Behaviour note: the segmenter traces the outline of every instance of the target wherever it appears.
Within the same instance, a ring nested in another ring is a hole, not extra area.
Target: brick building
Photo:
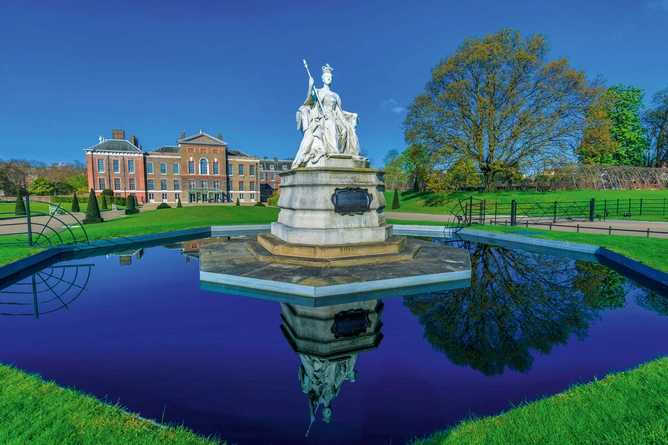
[[[99,194],[106,188],[112,189],[116,196],[135,194],[140,202],[176,202],[178,198],[185,202],[233,202],[238,196],[241,202],[253,202],[260,198],[256,192],[259,182],[259,159],[236,150],[229,150],[220,133],[217,138],[202,132],[187,137],[182,133],[175,146],[163,146],[152,151],[144,152],[133,134],[127,141],[123,130],[112,130],[112,139],[106,140],[101,137],[97,145],[84,149],[86,155],[89,187]]]
[[[289,170],[293,162],[293,159],[286,159],[280,160],[275,157],[271,160],[266,157],[259,161],[260,175],[260,192],[262,201],[266,201],[274,192],[276,190],[280,189],[280,182],[281,178],[277,173]]]

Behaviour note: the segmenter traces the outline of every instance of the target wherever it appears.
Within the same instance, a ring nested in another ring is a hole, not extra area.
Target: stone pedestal
[[[368,168],[368,163],[365,159],[348,155],[333,155],[329,157],[324,157],[313,167],[293,169],[281,174],[281,194],[277,205],[281,208],[277,222],[272,223],[271,234],[287,243],[309,245],[334,245],[384,242],[392,236],[392,226],[386,224],[383,210],[386,204],[383,194],[384,186],[379,170]],[[368,210],[362,213],[346,214],[337,213],[332,197],[338,189],[347,189],[362,190],[370,194],[371,200]]]

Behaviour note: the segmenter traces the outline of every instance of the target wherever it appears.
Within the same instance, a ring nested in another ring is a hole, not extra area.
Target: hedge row
[[[55,204],[56,203],[72,203],[73,199],[73,196],[55,196],[50,198],[50,202]],[[126,206],[127,202],[127,198],[123,197],[113,196],[113,203],[122,206]],[[89,198],[85,196],[77,196],[79,204],[87,204]],[[97,201],[101,206],[101,197],[97,195]]]

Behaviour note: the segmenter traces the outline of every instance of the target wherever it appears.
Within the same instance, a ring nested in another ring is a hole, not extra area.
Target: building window
[[[98,169],[98,173],[104,173],[104,160],[102,159],[98,159],[97,161]]]
[[[176,163],[174,164],[173,165],[173,174],[178,175],[179,173],[179,165],[180,164]]]
[[[200,174],[203,175],[208,175],[208,161],[206,158],[202,158],[200,161],[199,166]]]
[[[219,173],[219,163],[217,162],[213,162],[213,173],[214,175],[218,175]]]
[[[152,162],[148,162],[147,165],[147,173],[149,174],[153,174],[154,172],[153,168],[153,164]]]
[[[228,165],[227,168],[227,175],[229,176],[233,176],[233,167],[232,165]]]
[[[239,176],[244,176],[244,165],[239,165],[238,168]]]
[[[239,182],[239,191],[244,191],[245,187],[245,183],[242,181],[243,182]]]
[[[189,174],[195,174],[194,161],[189,161],[188,164],[188,168]]]
[[[135,172],[134,160],[128,160],[128,171],[130,174],[134,174]]]
[[[179,201],[180,199],[180,193],[176,193],[178,194],[175,194],[175,201]]]
[[[148,193],[148,196],[149,202],[154,202],[154,193]]]
[[[202,183],[202,188],[208,188],[208,181],[203,180]]]
[[[270,179],[272,182],[275,181],[275,174],[273,173],[271,173],[271,175]]]
[[[163,204],[165,201],[166,203],[168,198],[166,193],[163,193],[162,196],[162,200]]]
[[[215,181],[213,182],[213,186],[215,189],[219,189],[220,187],[220,181]]]
[[[196,188],[196,184],[194,180],[190,180],[189,183],[189,189],[191,189],[191,190]]]
[[[121,186],[121,183],[119,178],[114,178],[114,190],[120,190]]]
[[[174,189],[175,190],[180,190],[180,180],[175,180],[173,181]]]
[[[244,200],[244,195],[242,192],[239,196],[241,202],[245,201]]]
[[[264,181],[265,179],[265,173],[261,172],[261,176],[260,174],[261,178],[260,177],[261,181]]]
[[[256,182],[252,181],[250,183],[250,191],[256,191],[255,187],[255,183]]]
[[[114,173],[119,173],[119,161],[117,160],[113,160],[113,169]]]
[[[167,180],[161,180],[160,182],[161,190],[167,190]]]
[[[100,190],[104,190],[105,188],[105,178],[99,178],[99,188]]]
[[[148,190],[152,190],[156,189],[154,187],[154,180],[152,179],[150,179],[146,182],[148,182]]]
[[[250,194],[250,198],[251,202],[255,200],[255,194]]]
[[[249,168],[249,175],[252,176],[250,177],[255,176],[255,167],[254,165],[250,165]]]
[[[274,168],[275,168],[273,164],[271,165],[270,166],[270,170],[274,170]]]
[[[166,163],[160,163],[160,171],[161,175],[165,175],[167,172],[167,170]]]
[[[129,181],[129,188],[131,191],[135,190],[135,180],[132,178],[130,178]]]

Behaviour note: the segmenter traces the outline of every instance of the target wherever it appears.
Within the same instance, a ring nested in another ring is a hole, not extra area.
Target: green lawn
[[[602,246],[645,264],[663,271],[668,272],[668,239],[638,237],[615,235],[591,234],[543,230],[516,226],[487,225],[483,226],[473,225],[469,229],[513,234],[519,232],[525,233],[530,232],[535,233],[532,237],[585,244]],[[415,221],[388,219],[387,222],[391,224],[422,225],[431,225],[444,226],[443,222]]]
[[[494,203],[507,204],[499,207],[499,214],[508,215],[510,201],[515,200],[519,203],[531,203],[540,202],[548,206],[556,201],[562,203],[580,202],[584,207],[591,198],[596,199],[596,213],[604,215],[604,208],[610,212],[609,219],[623,219],[623,214],[629,211],[629,199],[631,199],[631,213],[634,220],[668,221],[668,190],[633,190],[629,191],[583,190],[574,191],[557,191],[547,192],[525,191],[473,192],[458,191],[448,194],[438,194],[431,192],[400,192],[400,209],[392,210],[391,207],[394,191],[386,191],[385,196],[387,204],[386,211],[443,214],[450,214],[460,201],[465,202],[472,196],[476,200],[487,200],[487,206],[488,214],[494,214]],[[643,214],[640,216],[640,198],[643,198]]]
[[[645,364],[634,370],[611,375],[601,380],[584,385],[576,385],[564,392],[511,410],[501,415],[466,421],[448,430],[436,433],[428,438],[416,441],[413,445],[471,445],[574,444],[626,444],[631,445],[668,443],[668,399],[665,395],[668,390],[668,357]]]
[[[218,440],[201,437],[180,426],[163,428],[145,420],[139,419],[137,414],[126,415],[120,406],[112,406],[101,403],[96,398],[71,389],[62,390],[53,382],[46,382],[37,376],[26,374],[11,367],[0,365],[0,443],[8,445],[21,445],[25,444],[42,445],[85,445],[122,444],[145,445],[161,444],[180,445],[209,445],[220,444]]]

